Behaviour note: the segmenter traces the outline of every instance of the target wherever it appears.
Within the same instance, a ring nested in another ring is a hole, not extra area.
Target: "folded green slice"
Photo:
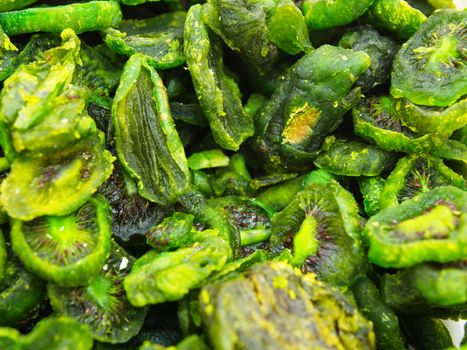
[[[190,180],[190,175],[184,150],[173,121],[170,111],[166,91],[162,81],[156,71],[148,63],[145,57],[141,54],[134,54],[126,64],[112,106],[112,118],[115,129],[115,138],[118,158],[131,177],[136,180],[139,194],[150,201],[160,204],[168,204],[176,201],[179,196],[187,191]]]

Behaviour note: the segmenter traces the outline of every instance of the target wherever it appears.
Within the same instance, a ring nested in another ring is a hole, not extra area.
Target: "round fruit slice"
[[[28,222],[13,219],[11,223],[11,237],[13,250],[27,268],[43,278],[54,282],[65,287],[69,287],[83,285],[99,273],[109,254],[111,242],[111,224],[110,211],[106,201],[101,195],[97,195],[92,198],[76,212],[67,216],[47,216],[38,218]]]
[[[464,259],[467,255],[467,193],[455,187],[449,186],[441,186],[408,200],[396,207],[383,210],[369,219],[365,226],[364,231],[369,243],[368,259],[373,263],[386,268],[404,268],[428,261],[444,263]]]
[[[467,25],[467,11],[441,10],[434,13],[422,24],[418,30],[402,47],[395,58],[392,74],[391,93],[394,97],[404,97],[416,104],[430,106],[449,106],[461,97],[467,94],[467,71],[465,67],[467,63],[467,34],[465,29]]]
[[[100,272],[87,286],[66,289],[52,283],[48,284],[48,293],[53,309],[61,314],[69,316],[89,326],[96,340],[109,343],[124,343],[138,333],[144,322],[147,312],[147,308],[135,308],[129,303],[123,288],[123,280],[133,266],[134,258],[113,242],[110,256]]]

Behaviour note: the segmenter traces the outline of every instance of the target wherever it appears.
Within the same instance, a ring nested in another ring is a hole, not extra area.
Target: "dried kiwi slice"
[[[28,318],[38,307],[44,296],[44,281],[33,274],[25,270],[17,258],[12,256],[7,260],[4,278],[0,282],[0,326],[13,326],[19,322]]]
[[[443,263],[455,261],[465,258],[467,254],[467,193],[455,187],[449,186],[442,186],[414,197],[393,208],[388,208],[371,217],[365,226],[364,231],[369,243],[368,257],[371,262],[380,266],[388,268],[399,268],[408,267],[426,261],[431,261]]]
[[[442,141],[437,135],[431,134],[423,135],[415,132],[403,124],[397,105],[396,100],[389,96],[380,96],[378,97],[370,97],[363,100],[352,110],[353,119],[355,134],[372,142],[384,149],[390,151],[401,151],[411,153],[418,153],[427,151],[440,145]]]
[[[467,94],[467,71],[465,67],[467,63],[467,55],[465,49],[467,45],[467,34],[465,29],[467,25],[467,11],[444,10],[434,12],[419,29],[402,47],[395,58],[392,72],[391,93],[394,97],[404,97],[416,104],[430,106],[449,106],[461,97]]]
[[[136,53],[140,53],[144,54],[150,65],[158,69],[164,69],[173,68],[181,65],[186,61],[183,52],[183,31],[186,17],[186,13],[181,11],[177,11],[160,15],[152,18],[139,20],[130,20],[122,22],[117,29],[108,29],[106,32],[105,41],[108,47],[120,54],[130,56]]]
[[[56,283],[64,287],[71,287],[85,285],[101,270],[110,252],[111,238],[111,224],[110,209],[104,197],[96,195],[74,213],[66,216],[43,216],[27,222],[14,219],[11,222],[11,235],[12,249],[27,268],[43,278]]]
[[[395,162],[395,158],[394,154],[382,149],[377,146],[356,141],[350,141],[342,139],[336,139],[333,135],[325,139],[323,147],[324,151],[314,160],[314,164],[318,167],[336,175],[355,176],[375,176],[392,167]]]
[[[335,181],[331,181],[327,184],[311,183],[306,189],[298,193],[293,201],[283,210],[273,217],[272,232],[270,240],[270,249],[275,255],[279,254],[286,248],[292,249],[292,255],[291,263],[305,271],[315,272],[320,279],[333,285],[344,286],[351,285],[365,269],[365,260],[359,239],[360,221],[357,205],[351,194],[347,192]],[[343,194],[344,190],[348,194]]]
[[[90,327],[95,339],[103,342],[114,343],[124,343],[140,331],[147,313],[147,308],[136,308],[131,305],[126,297],[123,287],[123,280],[130,271],[135,259],[115,243],[113,243],[110,256],[103,267],[100,274],[93,279],[87,286],[66,289],[52,283],[48,283],[48,295],[53,308],[56,312],[72,317]]]
[[[441,159],[425,155],[410,155],[400,159],[394,169],[388,177],[382,189],[379,204],[382,209],[397,206],[399,203],[409,199],[418,194],[426,192],[433,188],[446,185],[450,185],[458,187],[465,190],[466,186],[465,179],[445,165]]]
[[[104,138],[102,133],[91,135],[72,147],[64,149],[52,154],[33,154],[25,153],[17,157],[11,167],[11,171],[1,185],[1,201],[9,216],[21,220],[31,220],[42,215],[67,215],[82,206],[97,189],[111,175],[113,158],[111,154],[104,149]]]
[[[49,317],[42,320],[38,323],[30,333],[20,338],[19,341],[21,350],[91,350],[93,345],[93,341],[91,333],[89,329],[86,325],[82,324],[71,318],[63,316],[58,317]]]

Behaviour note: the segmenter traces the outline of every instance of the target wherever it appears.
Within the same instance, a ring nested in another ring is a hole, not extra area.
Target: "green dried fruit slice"
[[[209,122],[212,134],[216,143],[224,149],[237,150],[244,140],[253,134],[253,119],[247,115],[243,109],[239,89],[236,82],[224,70],[221,42],[208,31],[201,18],[201,5],[196,5],[191,7],[187,15],[184,34],[185,55],[189,72],[192,78],[195,90],[202,109]]]
[[[361,101],[352,111],[355,134],[376,144],[383,149],[390,151],[401,151],[411,153],[416,153],[425,152],[437,147],[444,141],[441,137],[435,134],[429,134],[425,135],[415,132],[409,128],[403,123],[396,100],[389,96],[380,96],[378,97],[370,97]]]
[[[70,148],[64,149],[51,154],[30,154],[26,153],[18,156],[11,166],[11,171],[1,185],[1,201],[9,216],[21,220],[31,220],[37,217],[47,215],[66,215],[76,210],[85,203],[98,188],[110,175],[113,168],[112,163],[114,159],[110,153],[104,149],[103,133],[88,136]]]
[[[149,229],[147,233],[146,232],[147,243],[158,251],[162,251],[173,250],[187,245],[192,242],[192,228],[194,216],[193,215],[177,212],[171,216],[166,218],[159,224]]]
[[[197,170],[209,168],[223,167],[228,166],[230,161],[229,157],[225,155],[222,151],[223,150],[215,149],[213,150],[207,150],[195,153],[192,154],[188,159],[188,164],[189,168],[193,170]]]
[[[73,287],[87,284],[94,276],[98,274],[105,262],[110,252],[111,234],[111,223],[110,210],[107,202],[102,196],[96,195],[73,214],[65,216],[45,216],[26,222],[13,219],[11,223],[11,235],[12,249],[28,269],[43,278],[65,287]]]
[[[430,261],[443,263],[464,259],[467,253],[467,193],[457,188],[450,186],[441,186],[408,200],[395,207],[386,209],[371,217],[365,226],[364,231],[369,243],[368,257],[373,263],[386,268],[400,268],[412,266],[421,262]]]
[[[308,166],[311,159],[316,156],[325,137],[332,133],[342,121],[345,113],[355,105],[360,98],[360,88],[351,88],[357,78],[370,64],[370,57],[362,51],[355,51],[327,45],[322,46],[303,57],[291,67],[286,76],[279,83],[272,96],[257,113],[255,135],[252,143],[255,151],[260,158],[266,162],[266,167],[284,170],[284,169]]]
[[[360,310],[365,317],[373,323],[377,347],[379,349],[391,350],[404,349],[406,348],[404,336],[400,329],[398,316],[384,302],[377,287],[369,278],[365,276],[359,279],[352,287],[352,291]]]
[[[450,349],[455,348],[449,331],[445,324],[440,319],[423,316],[418,316],[404,315],[400,317],[402,330],[407,338],[407,343],[417,349],[431,350],[444,349]]]
[[[465,309],[467,302],[467,266],[465,260],[459,262],[444,264],[425,263],[414,266],[410,268],[401,270],[394,274],[385,274],[383,278],[381,288],[385,303],[390,307],[399,312],[418,313],[425,309],[425,312],[434,307],[439,307],[451,309]]]
[[[302,275],[300,271],[283,262],[268,262],[251,267],[242,275],[203,287],[199,295],[200,311],[205,331],[210,342],[217,349],[255,349],[294,350],[317,349],[375,349],[374,336],[370,322],[365,319],[347,298],[340,291],[316,280],[313,274]]]
[[[138,194],[138,189],[136,184],[130,176],[124,171],[119,163],[115,163],[115,168],[110,177],[99,189],[99,192],[103,194],[107,199],[110,206],[112,217],[112,235],[125,244],[140,245],[145,243],[145,234],[153,225],[157,225],[170,212],[170,207],[162,207],[145,199]]]
[[[130,56],[136,53],[142,53],[147,59],[149,64],[158,69],[167,69],[176,67],[181,65],[186,61],[183,52],[183,35],[186,13],[180,11],[176,11],[160,15],[152,18],[139,20],[130,20],[122,22],[117,29],[110,29],[106,31],[105,41],[107,46],[116,52],[123,55]]]
[[[161,345],[152,343],[148,341],[146,341],[140,346],[138,350],[210,350],[206,344],[203,340],[199,335],[190,335],[184,339],[179,343],[175,346],[165,347]]]
[[[465,68],[467,64],[467,57],[465,50],[467,43],[467,35],[465,31],[467,24],[467,11],[441,10],[435,12],[403,46],[396,56],[393,65],[391,85],[391,94],[395,97],[404,97],[416,104],[430,106],[449,106],[467,94],[467,72]]]
[[[364,0],[356,2],[351,2],[344,0],[305,0],[302,5],[302,11],[305,17],[306,22],[309,28],[313,30],[319,30],[326,29],[347,24],[355,20],[363,14],[373,2],[373,0]]]
[[[0,26],[0,81],[2,81],[10,76],[14,72],[16,63],[16,58],[18,55],[18,50],[8,37]]]
[[[334,180],[326,184],[313,183],[308,185],[306,190],[299,192],[287,207],[273,217],[272,234],[270,240],[270,251],[276,255],[280,253],[286,248],[292,249],[291,264],[301,267],[303,271],[308,271],[316,273],[320,279],[333,285],[342,286],[350,286],[365,269],[365,260],[359,239],[360,225],[360,218],[358,214],[358,206],[350,193],[343,193],[343,189]]]
[[[137,260],[130,274],[125,278],[123,283],[127,295],[132,305],[140,307],[147,305],[179,300],[192,289],[199,287],[204,280],[210,276],[213,272],[218,271],[224,266],[230,256],[231,249],[228,243],[223,239],[217,236],[217,230],[206,230],[194,236],[195,243],[187,247],[170,252],[159,252],[155,250],[150,251]]]
[[[19,9],[27,6],[37,1],[38,0],[3,0],[1,4],[0,5],[0,12],[4,12]]]
[[[448,185],[455,186],[464,190],[466,189],[466,183],[464,178],[446,166],[441,159],[424,155],[413,155],[401,158],[394,169],[388,177],[382,189],[379,203],[381,208],[394,207],[400,203],[411,198],[420,193],[426,192],[436,187]]]
[[[395,162],[395,158],[393,153],[384,150],[376,146],[356,141],[349,141],[342,139],[336,139],[332,136],[324,141],[324,152],[319,155],[314,161],[315,166],[336,175],[353,176],[375,176],[391,168]]]
[[[0,326],[14,326],[19,322],[28,319],[39,306],[44,297],[44,281],[26,270],[16,258],[10,257],[6,263],[4,278],[0,282]]]
[[[411,37],[419,28],[422,23],[426,20],[426,16],[420,11],[412,6],[407,2],[403,0],[375,0],[373,4],[367,11],[367,18],[369,19],[370,23],[380,28],[391,30],[400,38],[405,40]]]
[[[380,200],[385,181],[382,177],[377,176],[373,177],[362,177],[358,179],[359,187],[363,197],[363,201],[364,209],[367,215],[371,216],[379,212],[380,208]]]
[[[13,328],[1,328],[0,326],[0,349],[5,350],[21,350],[20,345],[19,338],[20,340],[20,335],[19,331]]]
[[[339,42],[339,46],[348,49],[358,50],[366,52],[370,56],[371,62],[370,67],[361,74],[355,84],[362,87],[362,91],[365,92],[379,85],[383,84],[389,77],[392,66],[393,59],[399,48],[396,42],[389,37],[380,34],[369,25],[356,27],[350,30],[343,35]]]
[[[30,333],[20,338],[20,348],[26,350],[91,350],[93,346],[93,341],[91,333],[88,327],[68,317],[61,316],[59,317],[49,317],[42,320],[38,323]]]
[[[0,13],[0,24],[8,35],[14,35],[37,32],[54,32],[59,33],[65,29],[70,28],[78,33],[99,30],[117,26],[122,19],[122,15],[118,1],[91,1],[86,3],[77,3],[68,5],[49,7],[38,7],[17,11]]]
[[[190,175],[184,150],[171,116],[166,92],[162,82],[156,71],[147,62],[144,56],[140,54],[134,54],[126,63],[112,106],[112,116],[118,157],[128,174],[136,180],[139,194],[143,197],[153,202],[164,205],[174,202],[180,195],[187,191],[190,180]]]
[[[435,133],[442,135],[451,135],[453,131],[461,128],[467,125],[467,99],[463,99],[447,108],[420,106],[416,105],[405,99],[401,99],[397,104],[398,112],[402,122],[407,126],[416,132],[424,134]]]
[[[124,343],[139,332],[144,322],[147,312],[147,308],[136,308],[130,305],[123,288],[123,281],[132,268],[135,259],[115,243],[113,243],[110,255],[100,273],[86,286],[75,288],[62,288],[52,283],[48,283],[48,293],[53,309],[63,315],[70,316],[83,324],[87,324],[96,340],[108,343]]]

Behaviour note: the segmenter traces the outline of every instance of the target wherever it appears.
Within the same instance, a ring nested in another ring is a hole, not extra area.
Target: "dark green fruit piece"
[[[10,76],[14,72],[16,63],[15,65],[16,58],[18,54],[18,50],[15,46],[10,40],[1,27],[0,28],[0,81],[2,81]]]
[[[412,266],[425,261],[450,262],[465,258],[467,251],[467,193],[455,187],[449,186],[442,186],[414,197],[393,208],[388,208],[371,217],[365,226],[364,232],[369,242],[368,256],[371,262],[386,268],[400,268]]]
[[[253,266],[241,276],[203,287],[199,295],[200,309],[203,322],[208,338],[215,349],[251,349],[294,350],[340,348],[345,349],[375,349],[374,336],[371,325],[356,309],[353,305],[340,291],[316,280],[313,274],[302,275],[300,271],[283,262],[269,262]]]
[[[364,209],[367,215],[371,216],[379,212],[380,208],[380,200],[385,181],[382,177],[377,176],[373,177],[361,177],[358,181],[360,190],[362,194],[363,198]]]
[[[352,287],[352,291],[360,310],[365,317],[373,323],[376,339],[376,343],[379,350],[398,350],[406,348],[404,337],[399,326],[399,321],[397,316],[383,301],[378,289],[370,279],[365,276],[359,279]]]
[[[392,62],[399,47],[395,41],[389,37],[380,34],[370,26],[360,26],[346,32],[339,41],[339,46],[348,49],[352,49],[358,51],[364,51],[370,56],[371,62],[370,67],[361,74],[356,82],[356,86],[361,86],[363,93],[385,82],[389,76],[392,66]]]
[[[19,340],[21,335],[20,335],[19,331],[13,328],[1,328],[0,326],[0,349],[5,350],[20,350],[20,344]]]
[[[347,24],[355,20],[363,14],[373,2],[373,0],[364,0],[356,2],[351,2],[344,0],[305,0],[302,5],[302,10],[304,14],[308,27],[313,30],[319,30],[326,29]]]
[[[256,120],[256,130],[252,144],[257,155],[266,162],[266,167],[284,170],[284,169],[308,166],[311,159],[316,156],[325,137],[332,133],[342,121],[344,115],[360,98],[360,88],[351,88],[357,78],[370,64],[370,57],[362,51],[354,51],[328,45],[324,45],[306,55],[291,67],[284,79],[280,81],[272,96],[258,112]]]
[[[170,102],[169,104],[172,115],[175,120],[179,120],[191,125],[199,126],[204,127],[208,125],[208,122],[201,109],[200,105],[197,103],[188,103],[174,102]]]
[[[465,67],[467,63],[467,57],[465,50],[467,43],[467,37],[465,30],[467,23],[467,11],[441,10],[435,12],[403,46],[395,58],[392,72],[391,93],[394,97],[404,97],[416,104],[430,106],[449,106],[467,93],[467,71]]]
[[[401,322],[401,326],[407,338],[409,344],[413,346],[415,349],[434,350],[446,349],[449,348],[454,347],[452,339],[449,331],[440,319],[425,317],[404,315],[400,317]]]
[[[143,197],[153,202],[164,205],[173,202],[189,188],[190,176],[184,150],[171,116],[166,92],[161,79],[155,70],[147,62],[144,56],[140,54],[134,54],[126,63],[112,106],[112,118],[115,129],[116,147],[119,160],[126,170],[137,182],[139,194]]]
[[[39,322],[30,333],[20,338],[20,349],[25,350],[91,350],[93,345],[92,335],[88,327],[69,317],[59,316],[61,317],[49,317]]]
[[[413,312],[417,313],[424,309],[431,307],[456,308],[465,309],[467,301],[467,265],[465,260],[463,261],[446,264],[423,263],[400,271],[395,274],[386,274],[383,279],[382,286],[382,292],[386,303],[392,308],[400,312]]]
[[[183,52],[183,33],[186,16],[186,13],[180,11],[163,14],[149,19],[123,21],[117,29],[110,29],[106,31],[105,41],[108,47],[120,54],[128,56],[137,53],[143,54],[147,59],[149,64],[158,69],[164,69],[173,68],[181,65],[186,61]]]
[[[142,344],[139,350],[210,350],[206,344],[200,336],[196,335],[190,335],[183,340],[175,346],[167,347],[157,344],[152,343],[147,341]]]
[[[14,326],[19,322],[27,319],[38,308],[44,297],[44,282],[36,276],[26,271],[19,261],[15,257],[10,257],[6,264],[4,277],[0,282],[0,326]]]
[[[441,135],[451,135],[453,131],[463,127],[467,124],[467,99],[462,99],[448,108],[419,106],[412,103],[406,99],[401,99],[397,105],[397,106],[401,120],[404,124],[416,132],[424,134],[431,133],[437,133]]]
[[[222,150],[216,149],[211,150],[205,150],[197,153],[193,153],[188,159],[188,164],[189,168],[193,170],[197,170],[209,168],[223,167],[228,166],[230,161],[229,157],[224,154]]]
[[[167,217],[159,224],[149,229],[146,235],[147,243],[158,251],[162,251],[173,250],[187,245],[187,244],[192,242],[192,228],[194,216],[189,214],[185,214],[177,211],[174,215]]]
[[[125,291],[132,305],[140,307],[147,305],[179,300],[192,289],[199,287],[204,280],[214,272],[220,270],[231,256],[231,250],[229,244],[219,236],[217,230],[206,230],[193,236],[194,244],[171,252],[159,252],[155,250],[150,251],[137,260],[131,272],[124,280]]]
[[[351,194],[347,192],[334,180],[326,184],[313,183],[308,185],[306,189],[298,193],[288,206],[274,216],[270,244],[270,251],[276,255],[280,253],[286,248],[292,249],[291,264],[301,267],[303,271],[315,272],[320,279],[333,285],[342,286],[351,285],[360,274],[364,272],[366,266],[360,241],[360,218],[358,214],[358,206]]]
[[[273,44],[268,36],[268,19],[275,11],[276,3],[272,1],[262,1],[258,2],[249,0],[245,1],[233,0],[212,0],[202,6],[202,18],[212,31],[222,38],[227,45],[233,50],[239,53],[244,60],[262,75],[271,70],[278,59],[278,48]]]
[[[132,268],[135,259],[115,243],[113,244],[110,256],[101,270],[100,274],[91,281],[87,286],[76,288],[64,289],[54,284],[48,283],[48,293],[53,309],[61,314],[69,316],[90,327],[94,339],[104,342],[113,343],[124,343],[140,331],[148,310],[144,308],[135,308],[129,303],[123,288],[123,281]]]
[[[364,98],[352,111],[355,134],[376,144],[383,149],[390,151],[401,151],[411,153],[416,153],[425,152],[437,147],[444,141],[439,135],[433,134],[424,135],[413,131],[403,123],[396,100],[389,96]]]
[[[324,140],[323,152],[314,160],[314,165],[335,175],[354,176],[375,176],[391,168],[395,162],[395,158],[393,154],[376,146],[356,141],[350,141],[342,139],[336,139],[333,135]]]
[[[54,32],[59,33],[65,29],[70,28],[78,33],[99,30],[117,26],[123,17],[118,2],[114,1],[91,1],[86,3],[78,3],[67,5],[51,7],[39,7],[11,12],[0,13],[0,24],[8,35],[13,35],[37,32]]]
[[[184,34],[185,55],[188,67],[199,102],[210,125],[213,137],[217,144],[223,148],[233,150],[237,150],[242,142],[253,134],[253,119],[247,115],[243,109],[239,89],[236,82],[227,73],[224,69],[221,43],[216,37],[210,34],[201,17],[201,5],[193,5],[187,15]]]
[[[65,149],[52,154],[22,154],[12,164],[10,173],[1,185],[1,201],[9,216],[22,220],[31,220],[42,215],[66,215],[76,210],[84,204],[98,188],[110,175],[113,168],[112,163],[114,159],[109,152],[104,149],[104,136],[100,133],[96,135],[91,135],[70,148]]]
[[[37,1],[38,0],[3,0],[0,5],[0,12],[4,12],[19,9],[27,6]]]
[[[367,17],[370,23],[377,27],[393,31],[401,39],[406,40],[412,36],[418,29],[422,23],[426,20],[426,16],[422,12],[411,6],[405,0],[375,0],[373,4],[367,11]]]
[[[13,219],[11,223],[11,241],[13,250],[27,268],[41,277],[65,287],[73,287],[87,284],[94,276],[98,274],[105,262],[110,252],[111,238],[111,223],[110,210],[107,202],[102,196],[96,195],[73,214],[66,216],[45,216],[26,222]]]
[[[256,197],[254,201],[270,213],[278,212],[285,208],[295,197],[298,192],[302,190],[302,182],[304,181],[304,177],[300,176],[284,182],[279,183],[267,189]]]
[[[425,155],[410,155],[400,159],[394,169],[388,177],[382,189],[379,203],[381,208],[395,207],[400,203],[411,198],[420,193],[424,193],[436,187],[447,185],[455,186],[462,189],[466,190],[466,183],[464,178],[446,166],[441,159]]]
[[[5,241],[3,237],[3,234],[0,230],[0,283],[3,277],[6,265],[6,261],[7,255]]]

